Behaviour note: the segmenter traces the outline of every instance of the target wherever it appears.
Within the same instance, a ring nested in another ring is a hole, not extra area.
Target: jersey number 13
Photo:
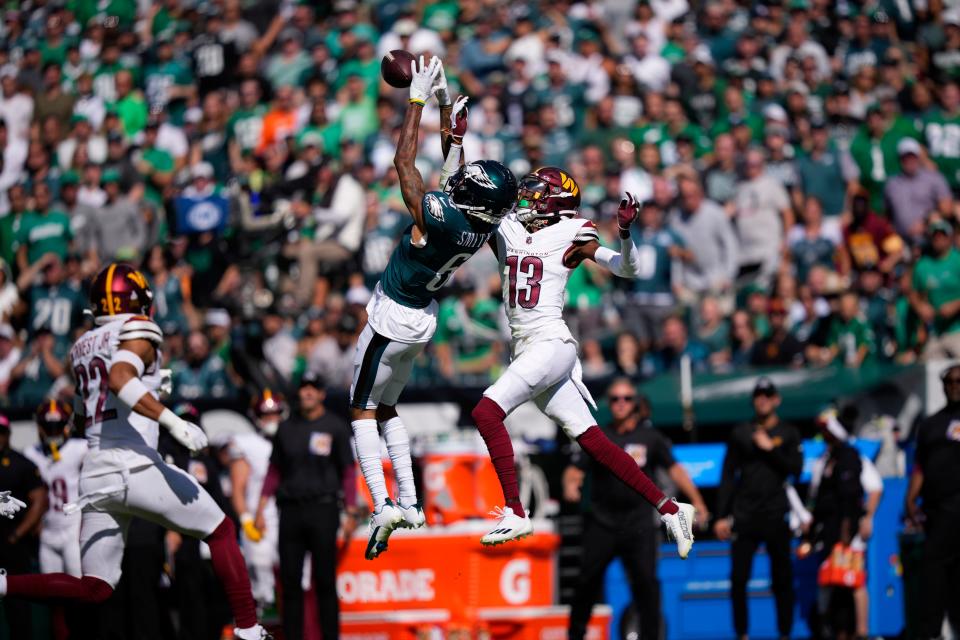
[[[525,309],[532,309],[538,305],[540,294],[540,285],[543,275],[543,261],[537,256],[525,256],[521,260],[519,256],[514,255],[506,257],[505,262],[508,268],[509,290],[508,294],[510,307],[514,308],[518,305]],[[522,287],[518,287],[518,277],[521,273],[525,279]]]

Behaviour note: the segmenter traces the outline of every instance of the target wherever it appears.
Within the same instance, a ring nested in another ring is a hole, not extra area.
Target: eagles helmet
[[[35,412],[35,419],[38,429],[38,433],[41,443],[51,451],[56,459],[59,455],[58,451],[69,437],[71,428],[72,409],[65,403],[58,400],[50,399],[43,402],[38,406]]]
[[[520,180],[517,196],[517,219],[525,225],[541,227],[555,223],[564,217],[574,217],[579,211],[581,198],[579,186],[569,174],[556,167],[541,167]]]
[[[153,295],[145,276],[133,267],[123,263],[111,263],[96,276],[91,284],[90,293],[91,310],[95,318],[118,315],[131,314],[149,316],[152,307]]]
[[[479,160],[462,165],[447,181],[444,190],[449,195],[455,206],[466,214],[492,225],[497,225],[512,206],[517,186],[516,179],[509,169],[501,163],[493,160]]]

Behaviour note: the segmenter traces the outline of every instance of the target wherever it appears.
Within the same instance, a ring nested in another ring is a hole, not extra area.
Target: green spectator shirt
[[[241,108],[236,110],[229,120],[227,126],[228,137],[237,143],[242,152],[249,152],[256,148],[260,142],[264,116],[268,111],[268,106],[259,104],[250,109]]]
[[[132,92],[122,99],[109,105],[108,110],[112,110],[116,111],[123,126],[124,131],[127,136],[131,137],[143,130],[148,120],[148,108],[146,102],[139,94]]]
[[[801,155],[797,160],[796,165],[803,191],[807,194],[815,196],[822,204],[824,216],[836,216],[842,213],[845,204],[846,190],[846,183],[841,172],[840,157],[834,145],[831,142],[829,147],[823,154],[816,158],[808,154]]]
[[[168,275],[166,282],[161,286],[149,278],[151,289],[154,293],[153,319],[165,335],[177,332],[185,336],[189,331],[189,324],[183,310],[184,298],[179,279]]]
[[[684,247],[684,241],[672,229],[640,230],[635,226],[631,233],[635,243],[640,266],[640,270],[633,281],[634,298],[641,303],[662,306],[668,306],[674,303],[673,286],[674,274],[673,269],[677,266],[670,254],[671,247]]]
[[[90,20],[96,17],[116,17],[121,31],[126,31],[128,27],[132,26],[136,18],[137,8],[137,0],[68,0],[67,5],[73,12],[77,23],[83,27],[89,25]]]
[[[167,151],[154,147],[142,150],[142,160],[151,166],[153,170],[166,173],[167,172],[173,171],[175,165],[172,157]],[[145,198],[150,202],[158,206],[162,207],[163,203],[163,199],[161,194],[149,179],[145,183]]]
[[[39,329],[46,328],[50,330],[56,341],[54,352],[61,357],[65,357],[72,345],[73,339],[73,331],[83,325],[83,310],[88,307],[88,302],[80,290],[66,283],[56,286],[37,285],[31,288],[28,294],[29,308],[28,330],[31,341]]]
[[[148,104],[153,107],[169,108],[168,115],[171,122],[180,124],[185,108],[185,101],[179,99],[172,101],[169,96],[170,89],[175,86],[181,86],[193,84],[194,79],[189,67],[175,58],[159,65],[148,67],[145,73],[145,92]]]
[[[879,140],[871,138],[864,126],[851,140],[850,151],[852,157],[860,172],[860,183],[869,191],[871,209],[876,212],[883,212],[883,189],[888,178],[899,173],[900,169],[898,155],[896,149],[898,142],[906,136],[896,127],[891,127],[883,134]]]
[[[6,264],[11,265],[15,264],[15,259],[19,226],[24,214],[16,213],[10,213],[0,219],[0,257]]]
[[[934,309],[940,309],[945,303],[960,299],[960,252],[952,247],[947,254],[940,258],[932,256],[922,256],[917,262],[914,268],[912,284],[915,290],[925,296]],[[937,334],[942,335],[960,330],[960,313],[951,318],[942,318],[937,316],[934,322],[934,329]]]
[[[341,134],[343,139],[361,143],[378,130],[379,124],[374,101],[367,96],[358,101],[346,105],[341,109],[338,121],[341,127]]]
[[[927,117],[923,124],[923,134],[930,156],[946,179],[951,188],[956,189],[960,184],[960,115],[949,116],[942,113],[936,113]]]
[[[450,344],[455,361],[461,365],[485,358],[491,353],[493,343],[500,339],[497,320],[499,312],[499,304],[491,299],[478,300],[469,310],[458,298],[448,297],[439,306],[436,331],[434,339],[439,344]]]
[[[200,398],[225,398],[233,396],[234,392],[233,386],[226,372],[226,368],[222,359],[216,355],[212,355],[198,367],[192,367],[181,361],[174,363],[173,368],[173,390],[174,396],[189,400]]]
[[[69,217],[61,211],[50,211],[45,214],[37,212],[27,212],[22,216],[16,235],[17,250],[20,246],[27,246],[27,259],[30,264],[38,261],[45,253],[54,253],[63,261],[67,257],[72,236]]]
[[[838,316],[833,319],[828,333],[827,346],[839,346],[839,356],[844,361],[855,356],[862,346],[866,346],[868,350],[867,359],[874,353],[875,343],[873,331],[865,320],[859,316],[847,321]]]

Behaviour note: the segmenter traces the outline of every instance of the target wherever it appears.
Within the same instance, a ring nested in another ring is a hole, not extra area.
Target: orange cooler
[[[484,517],[496,502],[481,506],[476,477],[478,465],[483,458],[489,459],[485,451],[478,451],[474,440],[464,441],[459,440],[434,444],[427,449],[423,457],[423,501],[425,514],[428,525],[449,524],[473,517]]]

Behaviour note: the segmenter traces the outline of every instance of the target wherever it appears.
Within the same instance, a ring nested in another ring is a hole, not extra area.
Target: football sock
[[[113,588],[106,582],[96,577],[86,576],[79,578],[63,573],[50,573],[52,574],[6,575],[6,583],[1,595],[17,597],[40,601],[68,601],[89,604],[98,604],[108,599],[113,592]]]
[[[587,429],[584,433],[577,437],[577,441],[586,452],[599,463],[606,467],[620,479],[658,509],[661,514],[676,513],[678,509],[675,502],[669,500],[664,501],[665,495],[642,471],[634,459],[621,448],[617,446],[600,430],[598,426],[594,425]]]
[[[399,498],[405,507],[416,504],[417,498],[410,449],[409,437],[405,427],[399,417],[393,417],[382,424],[383,434],[399,488]]]
[[[384,504],[388,497],[381,458],[381,446],[376,419],[362,419],[352,421],[357,457],[368,488],[374,501],[374,509],[379,510]]]
[[[246,564],[238,545],[236,529],[231,519],[225,516],[223,520],[218,526],[204,541],[209,546],[213,568],[222,585],[237,626],[242,629],[253,627],[258,624],[255,605]]]
[[[506,415],[500,406],[495,402],[487,397],[483,397],[473,410],[472,416],[485,443],[502,488],[506,506],[511,508],[513,512],[521,518],[525,516],[525,511],[519,498],[519,491],[514,458],[514,453],[511,439],[503,421]]]

